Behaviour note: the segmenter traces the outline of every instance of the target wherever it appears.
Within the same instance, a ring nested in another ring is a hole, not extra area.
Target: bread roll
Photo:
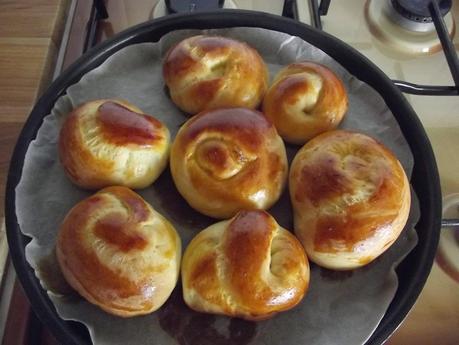
[[[158,309],[167,300],[175,286],[178,278],[181,253],[181,244],[179,236],[171,224],[137,194],[125,187],[109,187],[80,202],[68,212],[59,230],[56,248],[57,258],[61,269],[68,283],[87,300],[111,314],[126,317],[150,313]]]
[[[174,103],[183,111],[191,114],[195,114],[204,110],[225,107],[241,107],[256,108],[260,103],[268,85],[268,73],[265,63],[256,50],[244,43],[233,39],[224,37],[199,35],[185,39],[169,50],[164,60],[163,71],[164,80],[169,89],[170,95]]]
[[[386,148],[375,140],[363,134],[339,130],[325,133],[313,139],[301,148],[292,162],[289,180],[290,193],[294,211],[294,228],[308,255],[309,259],[321,266],[338,270],[353,269],[369,263],[390,247],[397,238],[405,226],[410,208],[410,187],[403,168],[395,156]]]
[[[59,153],[61,162],[67,174],[73,183],[83,188],[92,189],[97,189],[113,185],[120,185],[132,188],[143,188],[149,186],[161,174],[167,163],[170,144],[170,136],[167,127],[151,116],[143,114],[140,109],[125,101],[105,99],[86,102],[79,106],[70,113],[66,119],[61,130],[59,140]]]
[[[263,101],[263,113],[273,121],[279,133],[284,140],[294,144],[303,144],[308,140],[319,134],[336,128],[340,123],[347,109],[348,101],[346,91],[343,84],[331,70],[319,64],[311,62],[299,62],[288,65],[277,74]]]
[[[189,120],[181,127],[172,145],[170,166],[173,179],[179,192],[194,209],[206,215],[217,218],[230,218],[242,209],[267,209],[277,201],[286,183],[288,169],[285,148],[273,125],[261,113],[245,108],[228,108],[208,111],[199,114]]]
[[[241,211],[232,219],[214,224],[202,231],[191,241],[184,254],[181,270],[184,300],[189,307],[200,312],[220,314],[252,320],[259,320],[268,318],[279,312],[287,310],[298,304],[304,296],[309,284],[309,267],[307,258],[299,241],[288,231],[279,226],[274,219],[265,211],[256,210],[254,211]]]

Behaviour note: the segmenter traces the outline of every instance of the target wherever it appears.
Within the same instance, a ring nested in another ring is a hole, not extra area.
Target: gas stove
[[[459,20],[459,1],[438,0],[437,6],[432,7],[430,0],[269,0],[227,0],[203,1],[141,0],[132,1],[115,0],[105,1],[73,0],[70,5],[70,12],[55,72],[56,77],[77,58],[93,45],[103,41],[121,31],[136,24],[173,13],[219,8],[235,8],[262,11],[289,17],[315,27],[339,38],[367,57],[386,73],[403,92],[418,115],[427,132],[433,147],[438,164],[444,200],[445,218],[459,218],[459,175],[459,157],[456,152],[459,144],[459,64],[457,57],[459,46],[459,35],[455,33]],[[411,313],[395,334],[388,340],[387,344],[459,344],[459,242],[453,230],[443,230],[437,259],[423,292]],[[48,335],[42,344],[54,344]],[[40,323],[32,317],[31,321],[35,326]],[[7,328],[5,333],[17,332]],[[48,334],[46,329],[40,329],[42,333]]]

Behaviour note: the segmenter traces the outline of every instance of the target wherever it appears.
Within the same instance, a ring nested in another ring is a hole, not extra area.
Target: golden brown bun
[[[155,311],[167,300],[175,286],[178,278],[181,252],[180,239],[172,225],[137,194],[125,187],[109,187],[82,201],[72,208],[63,221],[59,231],[56,248],[57,258],[62,271],[69,284],[87,300],[111,314],[126,317],[145,314]]]
[[[305,248],[309,259],[321,266],[337,270],[352,269],[369,263],[385,251],[398,237],[406,223],[410,208],[410,186],[404,171],[396,157],[386,148],[375,140],[363,134],[339,130],[327,132],[311,140],[299,151],[292,162],[289,181],[290,193],[294,211],[294,224],[295,232]]]
[[[309,267],[307,258],[299,241],[288,231],[279,226],[272,216],[264,211],[241,211],[232,219],[214,224],[202,231],[191,241],[184,254],[181,270],[184,300],[188,306],[196,311],[227,315],[252,320],[259,320],[268,318],[279,312],[287,310],[298,304],[304,296],[309,284]]]
[[[228,108],[207,111],[199,114],[187,121],[179,131],[171,148],[171,172],[176,186],[180,193],[193,208],[202,213],[217,218],[230,218],[243,209],[267,209],[277,201],[286,183],[288,169],[285,148],[282,139],[278,135],[275,128],[261,113],[245,108]]]
[[[84,103],[72,111],[66,119],[60,132],[59,145],[59,152],[61,163],[72,182],[81,187],[89,189],[97,189],[113,185],[120,185],[132,188],[143,188],[149,186],[161,174],[167,163],[170,144],[170,136],[167,127],[151,116],[143,114],[140,109],[125,101],[102,99]]]
[[[172,100],[179,108],[188,113],[195,114],[204,110],[225,107],[241,107],[256,108],[260,103],[268,85],[268,73],[265,63],[256,50],[246,44],[233,39],[217,36],[208,36],[200,35],[185,39],[169,50],[165,58],[163,68],[163,75],[165,82],[169,89]]]
[[[341,121],[347,109],[348,101],[346,91],[343,84],[331,70],[319,64],[311,62],[299,62],[288,65],[277,74],[263,101],[263,113],[272,120],[283,139],[293,144],[302,144],[319,134],[337,127]]]

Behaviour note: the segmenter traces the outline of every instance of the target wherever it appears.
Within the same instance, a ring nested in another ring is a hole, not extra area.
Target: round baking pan
[[[71,344],[90,344],[91,340],[85,327],[79,323],[61,320],[52,304],[25,258],[25,247],[30,239],[21,233],[17,220],[15,206],[15,189],[20,180],[26,152],[30,143],[35,137],[44,117],[49,114],[56,100],[63,95],[68,87],[78,81],[84,74],[98,66],[114,53],[124,47],[136,43],[157,41],[166,33],[181,29],[200,29],[242,27],[256,27],[279,31],[299,37],[324,51],[338,62],[352,74],[374,88],[383,98],[397,120],[414,156],[414,169],[412,174],[411,183],[419,199],[421,215],[416,228],[419,239],[417,246],[409,253],[396,270],[399,282],[397,291],[380,324],[366,344],[382,344],[401,323],[415,302],[425,283],[433,262],[439,238],[441,218],[441,195],[438,172],[431,146],[421,123],[413,110],[399,90],[381,70],[365,57],[348,45],[328,34],[296,21],[281,17],[259,12],[240,10],[220,10],[215,12],[202,12],[190,14],[171,15],[140,24],[121,33],[90,50],[69,67],[47,90],[35,105],[20,135],[11,160],[6,189],[6,226],[10,253],[18,276],[35,312],[42,321],[53,333],[60,343]]]

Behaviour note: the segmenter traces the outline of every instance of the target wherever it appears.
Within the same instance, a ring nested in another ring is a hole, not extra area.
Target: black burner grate
[[[438,0],[416,1],[399,1],[391,0],[392,3],[403,4],[404,11],[409,8],[408,3],[418,3],[422,2],[429,12],[430,16],[426,13],[418,10],[418,17],[429,18],[433,21],[452,75],[455,85],[449,86],[421,85],[399,80],[393,80],[394,84],[404,93],[419,95],[444,96],[455,96],[459,95],[459,60],[455,49],[446,27],[443,17],[448,12],[451,7],[451,1],[441,0],[439,4]],[[322,31],[322,26],[320,17],[327,14],[331,0],[322,0],[319,4],[318,0],[309,0],[312,11],[313,26]],[[416,16],[417,12],[415,10],[410,14]],[[448,2],[450,6],[448,7]]]

